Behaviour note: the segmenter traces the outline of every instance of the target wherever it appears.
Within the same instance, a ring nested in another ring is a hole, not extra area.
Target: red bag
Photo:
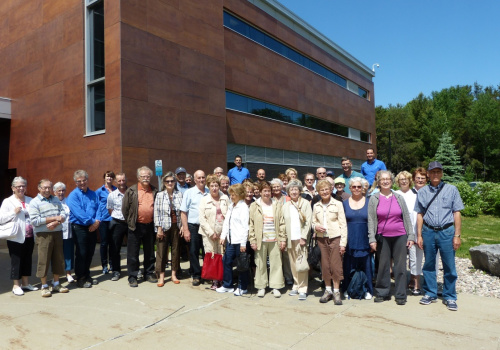
[[[201,277],[205,280],[212,280],[223,281],[223,271],[222,254],[206,253],[204,258],[202,272]]]

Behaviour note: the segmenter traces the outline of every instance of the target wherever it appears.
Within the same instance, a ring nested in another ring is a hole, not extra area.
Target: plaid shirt
[[[155,232],[157,229],[157,227],[161,227],[165,231],[169,230],[171,226],[171,212],[169,195],[166,191],[162,191],[157,194],[155,199],[154,206],[154,218]],[[176,213],[177,219],[177,224],[179,228],[181,225],[181,219],[180,209],[182,201],[182,194],[180,191],[174,190],[173,195],[172,206]]]

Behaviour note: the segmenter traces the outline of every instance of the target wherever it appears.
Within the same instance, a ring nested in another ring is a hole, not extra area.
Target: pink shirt
[[[379,203],[377,209],[378,223],[377,232],[385,237],[395,237],[403,235],[406,235],[402,214],[402,211],[394,195],[388,198],[380,194],[379,199]]]

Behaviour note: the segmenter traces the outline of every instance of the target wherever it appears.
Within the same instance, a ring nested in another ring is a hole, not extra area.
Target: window
[[[86,73],[86,136],[105,132],[105,71],[104,52],[105,48],[104,43],[104,0],[87,0],[86,13]]]

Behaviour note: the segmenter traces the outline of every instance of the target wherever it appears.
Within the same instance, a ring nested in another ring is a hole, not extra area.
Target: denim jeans
[[[198,233],[199,229],[199,225],[193,224],[188,224],[188,228],[190,233],[191,238],[189,244],[189,255],[190,265],[189,272],[193,279],[201,279],[201,267],[199,258],[200,254],[200,249],[202,249],[202,257],[204,257],[203,243],[201,234]]]
[[[75,272],[77,280],[83,279],[90,280],[90,268],[95,250],[97,239],[97,232],[89,232],[89,226],[85,226],[74,224],[72,224],[72,230],[76,248],[75,255]]]
[[[124,221],[117,221],[116,219],[112,219],[109,226],[110,242],[112,249],[110,249],[110,266],[112,266],[114,272],[121,272],[121,256],[120,252],[124,237],[127,233],[128,229],[127,223]]]
[[[226,250],[223,259],[224,274],[223,275],[223,286],[226,288],[233,288],[233,262],[240,254],[240,244],[231,244],[227,243]],[[238,288],[245,290],[248,288],[249,275],[249,271],[239,272],[239,279]]]
[[[444,230],[436,231],[424,225],[422,229],[422,234],[424,249],[425,262],[423,268],[424,281],[422,287],[426,295],[433,297],[437,297],[436,260],[437,249],[439,249],[443,266],[443,277],[444,283],[442,296],[444,300],[457,300],[455,284],[456,286],[457,274],[455,264],[455,251],[453,248],[453,239],[455,231],[455,227],[451,226]]]
[[[127,264],[129,280],[133,277],[136,279],[138,274],[140,265],[139,261],[140,245],[143,244],[143,256],[144,276],[155,276],[155,256],[154,247],[156,236],[154,229],[154,223],[152,222],[147,224],[136,223],[136,230],[128,230],[127,257]]]
[[[110,267],[111,271],[113,268],[111,258],[113,254],[111,240],[112,239],[110,229],[109,231],[110,221],[103,221],[99,223],[100,245],[100,251],[101,263],[103,268],[108,266],[108,258],[109,256]],[[109,250],[109,255],[107,254]]]
[[[74,255],[75,257],[74,249],[75,245],[73,237],[67,239],[63,239],[63,251],[65,266],[65,270],[70,272],[73,268],[74,264]]]

